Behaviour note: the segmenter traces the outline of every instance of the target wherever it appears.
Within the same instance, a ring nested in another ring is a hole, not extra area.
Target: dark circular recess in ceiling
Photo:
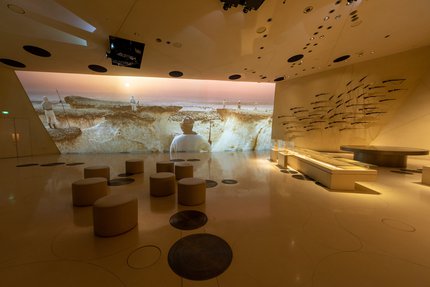
[[[18,167],[28,167],[33,166],[37,166],[40,164],[34,163],[28,163],[26,164],[20,164],[15,166]]]
[[[48,51],[42,48],[36,46],[28,45],[24,45],[23,48],[26,51],[34,55],[42,57],[50,57],[51,55],[52,54]]]
[[[47,167],[54,166],[63,165],[66,163],[62,162],[54,162],[50,163],[40,164],[41,167]]]
[[[171,44],[171,42],[170,41],[166,41],[166,44]]]
[[[324,28],[323,27],[323,25],[321,25],[317,28],[320,29]]]
[[[301,60],[304,56],[303,54],[298,54],[296,55],[295,55],[289,58],[287,61],[291,63],[294,62]]]
[[[307,6],[303,11],[303,13],[307,14],[311,12],[313,10],[313,6]]]
[[[11,59],[1,58],[0,57],[0,62],[4,64],[12,67],[21,68],[25,68],[26,66],[26,65],[22,63]]]
[[[67,163],[66,166],[74,166],[86,164],[83,162],[70,162],[72,163]]]
[[[332,26],[328,26],[327,29],[328,30],[332,29]]]
[[[335,12],[335,10],[333,9],[328,12],[331,13]]]
[[[334,63],[340,62],[348,59],[349,57],[350,59],[350,55],[344,55],[342,56],[341,56],[333,60]]]
[[[357,16],[356,18],[352,18],[351,21],[353,22],[359,19]]]
[[[241,78],[241,75],[237,74],[232,74],[234,75],[230,75],[228,78],[231,80],[236,80]]]
[[[89,65],[88,68],[93,71],[96,72],[100,73],[104,73],[108,71],[107,70],[105,67],[99,65],[91,64],[93,65]]]
[[[161,41],[162,43],[162,39],[160,38],[156,38],[156,42],[160,43]]]
[[[269,35],[266,34],[262,36],[264,37],[265,38]]]
[[[260,78],[262,79],[266,79],[268,77],[264,76],[262,77]]]
[[[341,0],[337,0],[335,3],[335,5],[337,5],[341,3]]]
[[[313,35],[315,35],[319,34],[318,30],[317,32],[313,33]]]
[[[264,49],[263,45],[262,47],[261,45],[260,49]]]
[[[171,71],[170,73],[169,71],[169,76],[174,77],[181,77],[183,76],[183,72],[179,71]]]
[[[354,15],[359,11],[355,10],[351,12],[350,15]]]
[[[199,281],[206,280],[216,277],[223,273],[230,265],[233,257],[232,249],[226,241],[219,237],[211,234],[200,233],[186,236],[176,242],[170,249],[167,257],[170,268],[179,276],[187,279]]]
[[[233,179],[224,179],[223,178],[222,183],[227,184],[234,184],[238,183],[238,181]]]
[[[206,224],[206,223],[208,219],[206,215],[202,212],[195,210],[185,210],[177,213],[170,217],[169,223],[174,227],[181,230],[191,230],[196,229]]]
[[[285,77],[283,76],[279,77],[278,77],[273,80],[276,82],[277,82],[285,80]]]
[[[267,21],[267,22],[271,22],[272,20],[272,18],[268,18]]]
[[[261,56],[258,56],[257,59],[261,59]]]

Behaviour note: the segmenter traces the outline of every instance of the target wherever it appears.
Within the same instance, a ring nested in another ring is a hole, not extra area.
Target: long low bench
[[[292,168],[314,179],[330,189],[339,190],[354,190],[356,181],[375,181],[377,176],[377,171],[372,169],[348,163],[348,162],[330,157],[318,152],[307,150],[296,150],[294,151],[287,151],[279,152],[278,157],[278,164],[286,167],[286,163]]]

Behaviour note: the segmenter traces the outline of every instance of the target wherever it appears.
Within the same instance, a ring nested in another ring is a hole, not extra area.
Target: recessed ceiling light
[[[371,54],[374,54],[376,52],[374,51],[370,51]]]
[[[325,37],[324,35],[320,35],[319,38],[321,39]]]
[[[330,17],[329,16],[325,16],[323,20],[325,21],[329,20]]]
[[[311,12],[313,10],[313,6],[307,6],[303,11],[303,13],[307,14]]]
[[[7,8],[11,10],[13,12],[19,14],[24,14],[26,13],[24,9],[19,6],[12,4],[7,4]]]
[[[257,28],[256,32],[260,34],[265,32],[266,31],[266,27],[262,26],[262,27]]]
[[[315,37],[311,37],[310,40],[311,41],[315,39]]]
[[[384,38],[388,38],[392,35],[389,34],[384,37]]]
[[[335,16],[335,20],[337,20],[341,18],[341,17],[340,13],[339,15]]]

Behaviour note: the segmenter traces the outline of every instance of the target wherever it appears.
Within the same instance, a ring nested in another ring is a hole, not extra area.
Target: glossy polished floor
[[[207,189],[206,204],[194,208],[177,206],[175,196],[154,199],[149,196],[149,175],[155,171],[155,161],[169,159],[167,154],[64,155],[0,160],[0,277],[1,286],[220,286],[274,287],[285,286],[391,286],[430,286],[430,186],[420,185],[421,173],[404,174],[392,172],[392,168],[379,168],[378,181],[368,186],[377,191],[350,192],[330,191],[310,180],[301,180],[279,170],[274,163],[268,162],[268,153],[214,153],[210,154],[180,154],[179,159],[199,158],[201,161],[192,162],[195,168],[194,176],[217,181],[218,186]],[[132,176],[136,181],[128,185],[110,187],[111,193],[132,192],[139,197],[139,226],[124,235],[110,238],[98,238],[93,235],[91,207],[73,207],[71,201],[71,182],[83,178],[83,167],[103,163],[111,167],[111,178],[124,172],[124,161],[131,158],[145,158],[145,174]],[[167,261],[168,249],[182,237],[195,233],[209,233],[225,239],[233,250],[233,259],[229,268],[216,278],[204,281],[183,280],[171,270]],[[208,218],[207,224],[195,230],[183,231],[176,229],[169,224],[169,218],[179,210],[194,209],[204,212]],[[33,162],[40,164],[54,162],[84,162],[84,165],[33,166],[17,168],[17,164]],[[430,164],[427,160],[410,159],[408,168],[414,169]],[[230,185],[221,183],[222,179],[235,179],[239,183]]]

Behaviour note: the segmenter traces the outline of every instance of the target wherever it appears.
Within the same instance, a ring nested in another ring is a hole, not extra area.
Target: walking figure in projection
[[[57,122],[55,114],[53,110],[53,105],[45,95],[43,98],[42,107],[44,111],[45,117],[49,127],[52,129],[52,128],[56,129],[56,122]]]
[[[131,96],[130,102],[131,108],[131,109],[133,112],[137,111],[137,102],[134,97],[135,96]]]

